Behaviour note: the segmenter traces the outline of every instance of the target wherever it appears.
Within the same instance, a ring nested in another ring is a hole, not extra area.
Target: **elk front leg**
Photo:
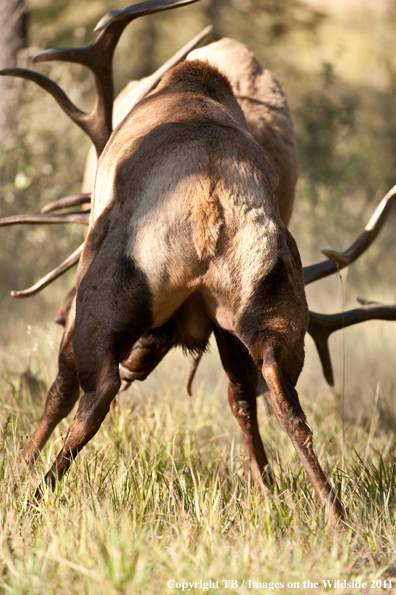
[[[116,335],[102,336],[100,341],[95,335],[98,328],[94,321],[89,333],[84,327],[82,331],[87,338],[83,346],[79,346],[80,355],[86,349],[90,355],[81,361],[78,368],[81,380],[81,384],[85,392],[81,399],[75,416],[70,426],[62,449],[53,465],[45,477],[45,483],[53,489],[57,480],[62,478],[79,452],[93,437],[99,429],[110,408],[111,403],[118,393],[121,384],[119,372],[120,348],[121,353],[127,351],[125,340]],[[40,498],[43,489],[40,485],[36,492],[36,498]]]
[[[282,429],[287,433],[293,444],[311,482],[322,506],[327,507],[330,522],[337,522],[345,517],[343,508],[330,485],[319,463],[313,448],[312,431],[307,422],[306,417],[300,405],[297,392],[293,386],[285,381],[280,368],[277,362],[272,348],[264,349],[262,373],[269,388],[267,396],[269,407],[274,413]]]
[[[46,475],[44,482],[54,490],[56,479],[62,478],[79,452],[93,437],[96,434],[109,410],[111,402],[117,394],[121,383],[118,372],[118,361],[110,359],[103,366],[98,381],[98,385],[96,389],[85,393],[79,403],[77,412],[70,426],[62,449],[53,465]],[[39,486],[36,492],[36,498],[40,498],[43,488]]]
[[[59,422],[70,413],[78,398],[79,394],[79,383],[76,368],[72,343],[72,339],[75,320],[75,300],[73,300],[67,320],[59,352],[58,369],[58,373],[56,378],[49,391],[47,398],[43,415],[34,434],[25,447],[22,452],[22,456],[27,464],[31,464],[35,459],[47,441],[52,432]]]
[[[107,276],[103,277],[104,266],[99,254],[86,272],[77,290],[76,305],[76,318],[73,336],[73,347],[80,384],[84,392],[62,448],[54,464],[45,477],[45,483],[53,488],[56,480],[62,478],[81,449],[89,442],[99,429],[120,387],[119,363],[124,360],[133,345],[151,326],[150,294],[145,278],[142,273],[134,268],[133,264],[123,258],[119,261],[113,259],[111,268],[107,263]],[[40,497],[42,490],[40,485],[35,496]],[[102,274],[102,281],[98,291],[98,280]]]
[[[258,379],[257,370],[248,351],[241,341],[228,332],[217,327],[215,327],[215,335],[223,367],[229,379],[228,392],[228,398],[231,410],[238,422],[243,434],[245,449],[250,461],[250,470],[253,481],[259,485],[269,488],[273,485],[273,479],[269,470],[268,461],[260,435],[257,420],[257,405],[256,390]]]

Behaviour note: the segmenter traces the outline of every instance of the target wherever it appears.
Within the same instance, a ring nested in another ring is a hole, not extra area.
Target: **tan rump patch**
[[[216,247],[218,240],[222,222],[219,206],[218,193],[215,186],[208,177],[196,186],[196,195],[192,204],[193,236],[194,243],[199,259],[204,260],[215,255]]]

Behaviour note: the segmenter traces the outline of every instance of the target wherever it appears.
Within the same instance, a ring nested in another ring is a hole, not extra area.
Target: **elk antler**
[[[12,216],[0,219],[0,226],[5,226],[19,224],[31,224],[38,223],[43,224],[76,223],[86,225],[88,225],[89,221],[90,210],[85,211],[75,212],[57,215],[45,215],[41,214],[35,215],[20,215]]]
[[[396,305],[384,305],[377,302],[370,302],[358,299],[363,307],[344,312],[328,315],[309,312],[309,323],[308,332],[312,337],[315,343],[321,363],[324,376],[329,385],[334,386],[334,378],[328,342],[330,334],[340,329],[371,319],[396,320]],[[380,231],[385,222],[396,199],[396,186],[394,186],[380,202],[363,232],[349,248],[342,253],[329,249],[322,250],[329,260],[303,268],[304,279],[305,285],[335,273],[353,262],[369,247]]]
[[[46,275],[39,281],[34,285],[26,290],[20,291],[12,291],[11,296],[16,298],[27,297],[34,295],[40,291],[49,284],[68,270],[73,266],[78,263],[80,257],[83,249],[84,244],[81,244],[67,259],[52,271]]]
[[[309,266],[303,267],[304,280],[305,286],[313,282],[328,276],[347,266],[356,260],[371,244],[381,230],[396,199],[396,184],[386,195],[379,204],[363,232],[357,239],[348,249],[341,253],[331,249],[325,249],[321,251],[329,260]]]
[[[91,192],[65,197],[51,202],[47,204],[41,209],[41,213],[48,213],[53,211],[76,206],[88,203],[91,201]]]
[[[120,37],[127,24],[140,16],[196,2],[198,0],[149,0],[151,1],[134,5],[121,11],[114,11],[102,18],[95,30],[101,31],[96,40],[90,45],[86,47],[70,48],[56,48],[44,51],[33,58],[34,62],[59,60],[82,64],[90,69],[94,75],[97,92],[95,105],[91,113],[84,112],[75,106],[60,87],[47,77],[31,70],[18,68],[8,68],[0,71],[1,75],[10,75],[34,81],[50,93],[69,117],[90,137],[95,147],[99,157],[112,131],[113,86],[113,74],[112,63],[114,51]]]
[[[313,312],[309,311],[309,324],[308,331],[315,343],[321,362],[323,373],[328,384],[334,387],[334,378],[328,342],[329,336],[334,332],[343,328],[369,320],[375,319],[384,320],[396,320],[396,305],[387,305],[376,302],[367,301],[357,298],[363,307],[339,313],[328,315]]]

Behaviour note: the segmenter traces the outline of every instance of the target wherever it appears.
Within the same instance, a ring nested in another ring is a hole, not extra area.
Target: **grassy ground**
[[[275,493],[265,498],[243,480],[247,464],[241,453],[241,436],[226,402],[226,381],[218,362],[215,348],[206,356],[197,375],[193,399],[185,395],[184,384],[187,363],[181,352],[173,352],[145,383],[138,383],[120,397],[117,405],[54,494],[48,493],[39,505],[30,503],[33,491],[55,457],[70,420],[59,426],[32,472],[26,473],[20,465],[20,451],[41,413],[45,391],[56,370],[56,348],[60,333],[54,324],[27,326],[15,324],[13,342],[1,353],[0,396],[2,403],[0,449],[1,498],[0,519],[0,591],[14,594],[171,593],[179,590],[167,581],[219,583],[209,593],[245,593],[253,589],[253,582],[265,584],[260,592],[310,592],[304,581],[319,582],[315,592],[324,592],[323,580],[366,581],[367,588],[341,588],[338,593],[390,592],[390,581],[396,573],[395,558],[396,474],[393,414],[388,399],[395,389],[389,367],[377,367],[378,360],[390,362],[395,340],[388,324],[363,325],[355,337],[336,337],[332,351],[344,351],[335,363],[339,386],[331,400],[320,376],[315,354],[308,342],[307,364],[299,385],[301,401],[314,431],[316,452],[348,510],[348,526],[344,531],[330,532],[292,446],[259,400],[261,433],[278,482]],[[343,364],[347,365],[343,392]],[[379,586],[369,592],[372,580]],[[221,582],[236,579],[236,584]]]

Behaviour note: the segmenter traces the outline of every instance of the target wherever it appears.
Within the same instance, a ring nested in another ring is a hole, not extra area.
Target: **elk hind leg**
[[[258,379],[257,370],[248,351],[241,341],[230,333],[215,326],[215,335],[223,367],[228,377],[229,382],[228,389],[228,398],[231,409],[242,431],[246,453],[250,460],[250,470],[253,481],[263,487],[270,488],[273,484],[273,479],[269,469],[269,464],[259,432],[257,417],[257,402],[256,391]]]
[[[336,523],[344,518],[343,508],[330,485],[320,465],[313,448],[312,430],[308,424],[304,413],[299,402],[298,394],[294,387],[286,381],[276,359],[272,347],[264,348],[262,374],[269,388],[267,395],[269,407],[274,413],[280,426],[288,435],[291,440],[311,482],[322,506],[326,506],[330,522]]]
[[[82,380],[82,386],[85,392],[80,400],[77,411],[71,423],[62,449],[52,467],[45,477],[45,483],[54,489],[56,479],[61,479],[69,468],[71,463],[80,451],[93,437],[98,431],[110,408],[111,403],[118,393],[121,383],[119,372],[119,364],[118,349],[114,347],[113,341],[103,341],[99,347],[100,354],[97,353],[99,365],[93,370],[89,370],[89,380]],[[40,486],[36,493],[36,497],[40,497],[42,490]]]

